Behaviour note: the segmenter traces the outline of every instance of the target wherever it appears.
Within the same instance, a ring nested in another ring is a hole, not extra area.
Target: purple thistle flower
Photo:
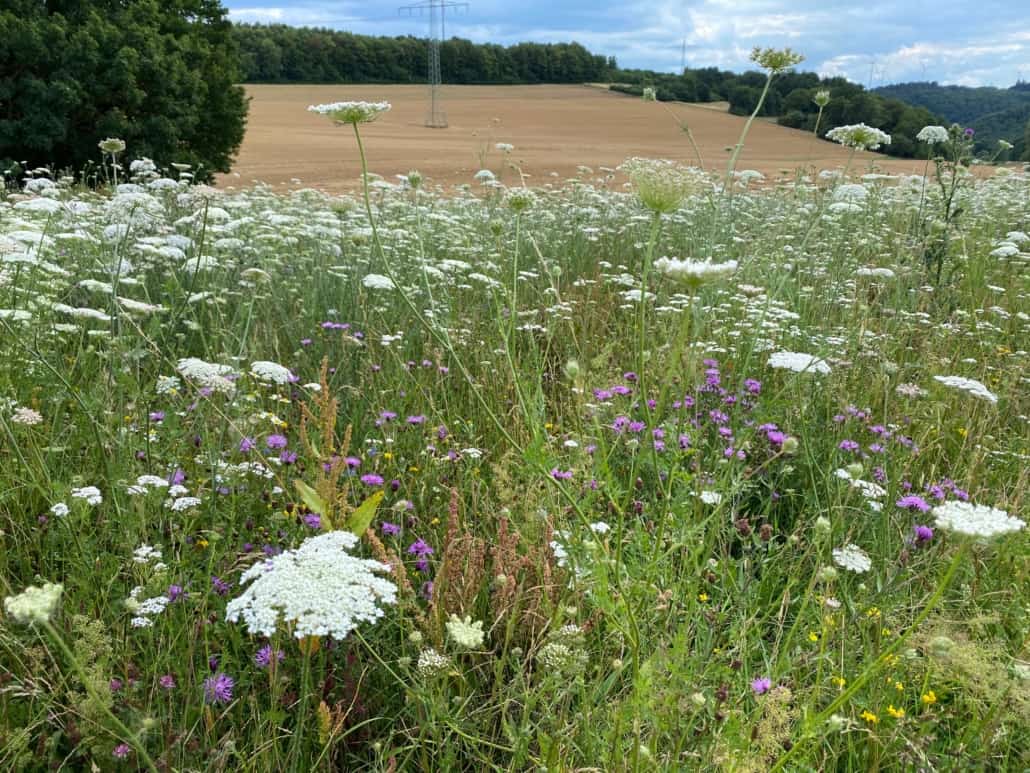
[[[176,682],[174,676],[170,674],[165,674],[160,677],[158,681],[159,685],[162,689],[170,691],[176,687]]]
[[[345,460],[346,466],[350,469],[357,469],[361,464],[361,459],[357,457],[352,456],[348,456]]]
[[[772,687],[771,679],[767,677],[759,677],[751,682],[751,687],[756,695],[761,695],[767,692]]]
[[[159,423],[163,421],[166,415],[164,411],[154,411],[149,414],[149,420],[155,423]]]
[[[322,524],[320,515],[316,513],[309,513],[303,517],[304,524],[310,528],[317,530],[321,528]]]
[[[204,702],[210,704],[222,704],[230,702],[233,696],[234,679],[224,673],[220,672],[204,680],[203,684]]]
[[[184,591],[182,587],[174,584],[169,586],[168,593],[168,597],[170,602],[174,602],[184,595]]]
[[[383,521],[380,527],[384,535],[391,536],[399,536],[401,529],[399,525],[389,522]]]
[[[915,495],[907,495],[896,501],[896,506],[903,509],[924,513],[929,511],[931,507],[921,496]]]
[[[383,485],[384,479],[380,476],[373,473],[362,475],[360,479],[363,484],[372,487],[378,487]]]
[[[120,679],[116,678],[112,678],[109,682],[109,688],[112,693],[119,692],[123,687],[123,683]]]
[[[212,576],[211,581],[212,587],[217,595],[224,596],[230,591],[230,585],[217,576]]]
[[[934,533],[933,529],[924,525],[916,525],[914,528],[915,537],[917,544],[922,544],[928,542],[933,539]]]
[[[112,754],[115,758],[120,759],[125,759],[129,755],[130,749],[129,745],[125,743],[120,743],[113,749]]]
[[[261,668],[267,668],[271,665],[273,656],[277,661],[281,663],[285,658],[285,654],[281,651],[273,649],[270,644],[266,644],[257,651],[254,657],[254,661],[257,666]]]
[[[252,450],[256,447],[256,443],[254,439],[249,437],[245,437],[241,439],[239,446],[239,451],[242,453],[246,453]]]
[[[556,467],[551,470],[550,474],[554,479],[558,481],[563,480],[569,480],[573,478],[573,472],[570,470],[562,471]]]
[[[841,441],[838,447],[841,451],[852,452],[860,450],[860,445],[856,441],[847,439]]]
[[[288,441],[286,437],[280,434],[271,434],[266,439],[266,445],[269,449],[276,450],[280,450],[286,447],[288,443]]]

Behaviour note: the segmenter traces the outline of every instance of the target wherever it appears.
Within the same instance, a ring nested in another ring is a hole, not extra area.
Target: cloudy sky
[[[913,80],[935,80],[942,83],[1007,86],[1019,79],[1030,79],[1030,15],[1027,0],[853,0],[624,0],[469,0],[468,8],[455,8],[447,12],[446,35],[497,43],[578,41],[594,52],[618,57],[619,65],[675,72],[682,61],[684,40],[687,66],[714,66],[735,70],[746,69],[749,50],[756,45],[790,46],[808,57],[802,68],[828,75],[843,75],[868,87]],[[403,0],[223,0],[234,20],[328,27],[378,35],[426,34],[427,16],[408,16],[397,11]]]

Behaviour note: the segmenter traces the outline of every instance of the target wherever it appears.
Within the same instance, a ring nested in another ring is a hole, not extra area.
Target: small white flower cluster
[[[482,621],[472,621],[470,616],[466,616],[463,620],[453,613],[445,626],[449,637],[460,649],[471,650],[478,649],[483,646],[485,638]]]
[[[709,259],[702,261],[696,261],[691,259],[681,260],[673,258],[663,257],[654,262],[654,267],[663,274],[692,288],[696,288],[705,283],[731,275],[738,269],[738,262],[734,260],[727,261],[720,263],[714,263]]]
[[[723,497],[721,493],[711,490],[702,490],[699,495],[698,495],[702,502],[708,505],[717,506],[722,502]]]
[[[136,483],[127,487],[127,492],[131,495],[140,495],[145,494],[152,489],[159,489],[168,488],[169,483],[166,479],[153,475],[145,474],[137,477]]]
[[[395,604],[397,588],[393,583],[376,575],[391,571],[389,566],[373,560],[357,558],[348,552],[359,540],[353,533],[341,531],[331,531],[305,540],[298,549],[286,551],[248,569],[241,577],[241,584],[254,581],[242,594],[227,605],[226,620],[232,622],[243,620],[250,632],[270,637],[274,634],[281,619],[293,625],[293,635],[297,638],[329,635],[341,641],[361,622],[374,622],[384,614],[378,604]]]
[[[950,138],[947,128],[937,125],[929,125],[922,128],[916,136],[916,139],[930,145],[938,144],[948,142]]]
[[[58,604],[63,588],[62,584],[45,583],[42,587],[34,586],[29,586],[18,595],[6,597],[4,601],[4,606],[7,613],[18,622],[30,625],[47,622]]]
[[[882,145],[891,145],[891,136],[881,130],[862,123],[847,125],[833,128],[824,136],[846,147],[868,150],[878,149]]]
[[[128,610],[134,615],[130,622],[133,628],[152,627],[154,623],[153,618],[158,616],[163,612],[170,602],[169,596],[156,596],[140,601],[139,597],[143,591],[143,586],[137,586],[132,589],[129,598],[125,603]]]
[[[156,572],[164,569],[165,565],[162,561],[162,551],[147,544],[143,544],[134,550],[133,555],[133,562],[139,564],[153,564],[152,568]]]
[[[362,285],[366,288],[376,290],[391,290],[395,288],[395,284],[389,277],[382,275],[373,273],[365,276],[362,281]]]
[[[103,498],[99,489],[94,486],[85,486],[87,487],[73,488],[70,493],[73,498],[82,499],[89,505],[96,506],[103,502]]]
[[[450,659],[433,648],[429,647],[420,652],[416,667],[418,674],[423,678],[434,676],[441,673],[449,668],[451,663]]]
[[[39,424],[43,421],[42,415],[38,412],[31,408],[20,406],[13,413],[11,417],[11,421],[16,424],[27,426],[31,426]]]
[[[218,392],[233,394],[236,388],[234,383],[229,377],[235,375],[235,371],[231,366],[215,363],[210,363],[194,357],[180,359],[177,364],[177,370],[182,376],[195,382],[200,386],[212,389]]]
[[[70,510],[67,504],[63,502],[59,502],[52,505],[50,509],[51,514],[57,517],[65,517],[70,511]]]
[[[174,376],[159,376],[156,383],[155,390],[157,394],[162,395],[177,392],[181,386],[181,382],[179,378]]]
[[[805,372],[823,374],[829,374],[831,370],[830,366],[824,360],[809,354],[785,351],[781,351],[772,354],[767,364],[772,368],[789,370],[799,373]]]
[[[861,267],[856,270],[855,275],[861,277],[867,277],[885,279],[893,279],[895,275],[894,271],[888,268],[882,267]]]
[[[519,213],[523,212],[532,207],[536,200],[535,194],[527,188],[522,187],[520,188],[511,188],[505,191],[504,198],[504,204],[514,212]]]
[[[868,504],[871,509],[877,512],[882,512],[882,503],[875,501],[886,496],[888,492],[884,488],[873,482],[860,479],[854,476],[846,469],[842,468],[837,468],[834,473],[836,477],[849,482],[852,488],[858,489],[863,496],[868,500]]]
[[[1006,511],[993,507],[956,500],[943,503],[933,508],[932,512],[937,526],[946,530],[969,536],[987,538],[1020,531],[1027,525],[1023,520],[1009,515]]]
[[[289,369],[277,363],[269,361],[256,361],[251,363],[251,373],[257,378],[262,381],[269,382],[279,385],[284,385],[291,382],[293,375]]]
[[[200,498],[192,496],[182,496],[167,499],[164,506],[174,512],[184,512],[201,505],[202,501]]]
[[[375,120],[382,114],[391,109],[391,104],[387,102],[342,101],[309,106],[308,111],[326,115],[336,122],[341,123],[368,123]]]
[[[849,544],[842,548],[834,549],[831,553],[836,564],[847,570],[860,574],[864,573],[870,570],[872,563],[868,555],[857,546],[853,544]]]
[[[993,393],[983,384],[976,380],[958,376],[934,376],[934,379],[946,386],[962,390],[977,398],[996,404],[998,400],[997,396]]]

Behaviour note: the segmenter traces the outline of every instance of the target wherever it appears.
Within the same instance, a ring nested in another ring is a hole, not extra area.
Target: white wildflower
[[[930,145],[943,143],[949,141],[949,132],[945,127],[937,125],[929,125],[922,128],[916,135],[916,139]]]
[[[450,659],[430,647],[425,649],[420,652],[416,667],[420,676],[424,678],[436,675],[448,669],[450,665]]]
[[[216,363],[210,363],[194,357],[180,359],[177,364],[177,370],[182,376],[195,382],[200,386],[212,389],[216,391],[231,394],[235,391],[235,384],[229,377],[235,375],[234,369],[230,366]]]
[[[62,584],[45,583],[42,587],[34,586],[29,586],[18,595],[6,597],[4,601],[4,607],[8,614],[17,621],[24,624],[46,623],[53,613],[59,601],[63,588]]]
[[[853,544],[849,544],[842,548],[834,549],[832,552],[833,558],[836,564],[845,569],[860,574],[868,572],[872,565],[871,559],[857,546]]]
[[[738,262],[733,260],[718,263],[714,263],[709,259],[702,261],[696,261],[691,259],[681,260],[673,258],[662,257],[654,262],[655,269],[674,280],[682,282],[691,288],[696,288],[707,282],[719,279],[733,274],[738,269]]]
[[[51,506],[50,513],[57,517],[65,517],[70,511],[70,510],[67,504],[62,502],[58,502]]]
[[[14,411],[11,417],[12,422],[20,425],[31,426],[39,424],[43,421],[42,415],[38,412],[31,408],[21,406]]]
[[[882,145],[891,144],[891,136],[880,130],[862,123],[837,127],[828,131],[825,137],[846,147],[868,150],[876,150]]]
[[[391,109],[391,104],[387,102],[342,101],[309,106],[308,111],[326,115],[331,118],[334,122],[355,124],[362,123],[369,123],[375,120],[382,114]]]
[[[81,499],[85,500],[88,505],[95,506],[101,504],[103,500],[101,492],[97,487],[93,486],[85,486],[87,487],[73,488],[70,493],[73,498]]]
[[[243,594],[229,603],[226,610],[226,620],[236,623],[242,618],[250,632],[271,638],[281,620],[291,625],[295,638],[330,635],[341,641],[362,621],[373,622],[384,615],[378,604],[391,604],[396,602],[396,585],[376,574],[390,572],[389,565],[352,556],[348,551],[357,544],[358,538],[349,532],[331,531],[308,539],[297,549],[284,552],[250,568],[241,576],[241,584],[253,581]]]
[[[468,615],[463,620],[453,613],[445,625],[449,637],[458,647],[468,650],[478,649],[484,645],[485,634],[482,628],[484,622],[480,621],[473,622]]]
[[[363,286],[369,289],[382,290],[389,290],[394,289],[395,285],[393,281],[388,277],[380,274],[367,274],[362,281]]]
[[[810,354],[785,351],[780,351],[773,354],[768,361],[768,365],[773,368],[790,370],[798,373],[807,372],[822,374],[829,374],[831,371],[830,367],[825,361]]]
[[[257,378],[262,381],[269,382],[279,385],[283,385],[289,383],[293,379],[293,375],[289,369],[277,363],[269,361],[256,361],[251,363],[251,373]]]
[[[934,379],[946,386],[962,390],[980,399],[985,400],[991,403],[997,403],[998,399],[996,395],[989,390],[985,385],[976,380],[958,376],[935,376]]]
[[[1017,532],[1024,528],[1026,524],[1023,520],[1009,515],[1006,511],[993,507],[956,500],[937,505],[931,512],[935,517],[936,526],[968,536],[988,538],[1004,534]]]

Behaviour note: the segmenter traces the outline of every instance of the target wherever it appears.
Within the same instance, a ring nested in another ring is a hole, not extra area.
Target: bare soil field
[[[675,103],[652,103],[592,86],[443,86],[443,103],[450,125],[445,129],[423,127],[427,103],[426,86],[254,85],[246,87],[252,99],[247,133],[233,173],[220,178],[221,185],[248,185],[258,180],[281,187],[310,186],[332,191],[354,188],[361,168],[353,133],[305,109],[311,104],[344,100],[390,101],[394,109],[361,131],[372,171],[389,179],[415,168],[432,183],[447,185],[472,182],[474,173],[484,167],[503,174],[506,180],[518,179],[512,171],[502,169],[504,162],[495,143],[511,143],[515,148],[510,158],[527,174],[530,186],[575,175],[580,165],[614,167],[630,156],[664,157],[696,165],[696,158],[676,119],[690,126],[707,169],[724,169],[732,146],[737,140],[745,119],[704,106]],[[830,143],[814,140],[809,133],[756,120],[737,168],[757,169],[771,178],[804,167],[826,169],[844,166],[849,151]],[[923,162],[887,158],[875,153],[860,153],[852,169],[860,171],[873,162],[885,172],[923,172]]]

